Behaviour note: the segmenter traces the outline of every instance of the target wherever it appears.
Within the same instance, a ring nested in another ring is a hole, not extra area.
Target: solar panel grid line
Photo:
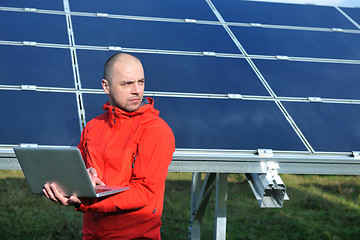
[[[220,99],[235,100],[239,100],[270,101],[275,101],[272,97],[265,96],[247,95],[242,94],[240,99],[235,99],[229,98],[228,94],[202,93],[171,92],[163,92],[145,91],[143,96],[154,97],[173,97],[177,98],[181,97],[188,98],[201,98]],[[35,91],[42,92],[74,93],[95,94],[105,94],[102,89],[84,89],[78,90],[69,88],[49,87],[45,87],[37,86]],[[342,99],[322,98],[322,103],[348,104],[360,105],[360,100],[356,99]],[[281,96],[276,99],[282,102],[313,102],[307,97],[291,97]],[[14,85],[0,85],[0,90],[15,90],[21,91],[22,86]]]
[[[359,29],[360,29],[360,23],[357,22],[353,19],[347,14],[339,7],[336,6],[335,8],[346,18]]]
[[[287,59],[286,60],[289,61],[307,62],[328,63],[334,63],[353,64],[360,64],[360,60],[344,59],[337,59],[325,58],[305,57],[300,57],[286,56]],[[279,59],[279,55],[275,56],[269,55],[258,55],[253,54],[246,56],[249,57],[251,59],[255,59],[274,60],[284,60],[286,59]],[[216,54],[219,56],[220,56],[220,54]],[[224,55],[222,56],[226,56],[228,55]],[[229,56],[227,57],[231,57],[233,56]]]
[[[251,23],[245,23],[229,22],[225,22],[228,26],[245,27],[260,28],[277,29],[290,30],[309,31],[328,32],[334,32],[334,29],[337,29],[335,28],[313,27],[300,26],[282,25],[267,24],[261,23],[255,23],[257,24]],[[340,29],[345,33],[349,33],[360,34],[360,30],[346,29]]]
[[[56,48],[65,49],[70,48],[70,45],[60,44],[50,43],[46,43],[36,42],[36,45],[32,47],[37,47],[52,48]],[[19,46],[24,46],[27,45],[23,43],[28,41],[16,41],[0,40],[0,45],[4,45]]]
[[[65,15],[65,13],[64,11],[50,10],[34,8],[28,8],[26,7],[22,8],[8,7],[4,7],[0,6],[0,11],[5,11],[22,12],[28,12],[37,13],[46,14],[61,15]]]
[[[323,104],[324,103],[329,103],[346,104],[360,104],[360,100],[354,99],[343,99],[321,98]],[[311,100],[308,99],[310,98],[302,97],[291,97],[281,96],[276,98],[279,99],[277,100],[284,102],[309,102],[310,104]]]
[[[145,16],[125,15],[114,14],[104,13],[79,12],[77,12],[73,11],[69,13],[74,16],[93,17],[105,18],[122,19],[130,20],[147,21],[165,22],[174,23],[183,23],[194,24],[215,25],[221,25],[221,23],[214,21],[205,20],[197,19],[190,19],[170,18],[151,17]]]
[[[238,99],[229,97],[229,93],[220,94],[212,93],[201,93],[179,92],[168,92],[148,91],[144,91],[144,96],[153,97],[173,97],[177,98],[181,97],[188,98],[202,98],[217,99],[240,100],[268,101],[274,101],[274,97],[265,96],[249,95],[241,94],[241,99]],[[344,99],[322,98],[322,103],[326,103],[349,104],[360,104],[360,99]],[[278,96],[276,99],[282,102],[306,102],[311,103],[312,101],[307,97],[294,97]],[[105,94],[102,89],[82,89],[81,92],[87,94]]]
[[[36,89],[32,91],[37,92],[46,92],[63,93],[75,93],[78,91],[74,88],[70,88],[52,87],[44,87],[35,85]],[[0,90],[15,90],[24,91],[23,87],[25,85],[18,86],[20,85],[0,85]],[[29,91],[30,90],[25,90],[25,91]]]
[[[77,89],[76,96],[76,100],[78,111],[78,116],[79,122],[80,132],[82,131],[86,124],[86,117],[84,105],[82,95],[80,91],[81,89],[81,82],[79,68],[75,45],[76,47],[75,39],[72,22],[71,20],[70,9],[69,1],[67,0],[63,0],[64,8],[65,13],[66,11],[66,16],[67,28],[70,46],[72,64],[74,81],[75,88]]]
[[[77,49],[88,50],[109,51],[119,52],[136,53],[140,53],[161,54],[181,55],[192,56],[204,56],[203,52],[187,51],[168,50],[160,49],[153,49],[135,48],[131,48],[119,46],[103,46],[83,45],[76,45],[75,48]],[[226,54],[221,54],[218,56],[226,56]]]

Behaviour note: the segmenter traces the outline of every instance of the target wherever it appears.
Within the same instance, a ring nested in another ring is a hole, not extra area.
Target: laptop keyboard
[[[111,189],[105,188],[96,188],[95,191],[97,194],[100,193],[108,191],[112,190]]]

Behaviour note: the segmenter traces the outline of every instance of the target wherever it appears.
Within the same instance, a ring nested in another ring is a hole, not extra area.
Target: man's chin
[[[132,112],[136,111],[140,108],[141,102],[134,104],[129,104],[131,105],[125,108],[127,109],[124,109],[125,111]]]

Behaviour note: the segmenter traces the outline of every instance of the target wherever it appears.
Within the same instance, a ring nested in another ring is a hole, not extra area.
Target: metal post
[[[227,174],[225,173],[217,173],[216,186],[216,195],[215,216],[215,239],[220,240],[225,240],[226,238],[226,212],[227,190]]]
[[[201,173],[195,172],[192,175],[191,196],[191,216],[195,215],[197,211],[199,202],[199,197],[202,198],[199,195],[201,188]],[[191,217],[189,229],[189,236],[188,238],[193,240],[200,239],[200,221],[197,219],[193,219],[195,220],[191,221],[193,218]]]

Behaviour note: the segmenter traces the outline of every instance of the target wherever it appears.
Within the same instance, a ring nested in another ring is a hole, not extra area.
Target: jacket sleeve
[[[161,123],[146,129],[139,141],[138,155],[134,164],[133,175],[129,183],[130,190],[103,199],[92,203],[86,202],[79,207],[78,210],[84,212],[88,211],[95,212],[102,212],[131,211],[139,209],[145,206],[160,194],[163,194],[163,189],[168,171],[168,167],[172,159],[172,156],[175,150],[175,140],[172,132],[165,122],[159,122]]]

